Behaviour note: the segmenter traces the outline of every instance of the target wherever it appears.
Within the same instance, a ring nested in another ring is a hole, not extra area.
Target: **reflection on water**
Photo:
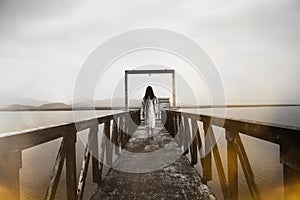
[[[240,135],[241,137],[255,175],[256,181],[262,194],[262,199],[283,199],[283,190],[282,185],[283,181],[282,172],[282,167],[279,161],[279,146],[247,136]],[[59,148],[60,139],[31,148],[27,150],[23,151],[23,166],[21,170],[21,187],[22,199],[31,200],[44,198],[50,178],[53,165]],[[69,111],[58,111],[32,112],[0,112],[0,134],[5,132],[22,130],[36,127],[56,124],[73,121],[73,113]],[[255,108],[226,108],[226,117],[275,123],[296,126],[300,126],[300,107],[263,107]],[[217,135],[219,148],[225,172],[227,171],[226,164],[226,142],[223,130],[219,130]],[[241,199],[250,199],[250,197],[241,167],[239,165],[239,190]],[[214,170],[213,179],[209,184],[220,200],[222,195],[219,185],[217,173]],[[65,172],[63,171],[58,189],[57,199],[65,199]],[[85,199],[88,199],[96,187],[92,182],[91,174],[89,172],[85,194]],[[77,154],[78,156],[77,165],[78,175],[80,170],[84,147],[78,138],[77,147]],[[196,109],[191,110],[187,109],[184,111],[207,114],[212,114],[210,109]],[[88,111],[79,111],[81,119],[95,116],[94,112]],[[97,111],[96,115],[101,116],[106,114],[111,111]],[[218,115],[217,109],[214,115]],[[86,134],[84,131],[80,134]]]

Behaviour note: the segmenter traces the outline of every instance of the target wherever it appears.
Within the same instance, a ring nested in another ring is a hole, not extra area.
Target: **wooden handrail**
[[[169,130],[174,137],[178,135],[181,141],[178,144],[184,148],[184,155],[189,150],[184,144],[185,140],[190,140],[191,134],[194,139],[192,143],[189,143],[190,148],[191,162],[192,166],[196,163],[195,158],[197,158],[195,151],[198,146],[199,154],[203,147],[201,139],[196,130],[199,129],[197,122],[202,122],[204,130],[203,133],[205,140],[204,142],[205,146],[204,151],[205,155],[201,160],[203,171],[203,179],[205,182],[210,181],[212,177],[211,154],[210,150],[212,151],[219,177],[220,184],[222,189],[224,199],[234,200],[238,199],[238,159],[239,159],[243,170],[252,199],[261,199],[259,191],[257,187],[251,166],[239,134],[243,134],[276,144],[280,145],[280,161],[283,166],[284,176],[284,194],[285,200],[292,199],[295,195],[299,197],[300,193],[299,189],[300,185],[300,127],[295,127],[268,123],[220,117],[184,112],[177,110],[166,110],[162,116],[166,129]],[[227,150],[228,178],[226,179],[217,144],[213,135],[212,125],[226,129]],[[192,134],[189,128],[189,120],[191,121],[192,127]],[[211,150],[206,147],[211,145]],[[179,130],[177,133],[172,130]],[[184,134],[181,134],[182,130],[184,130]],[[174,128],[174,125],[179,126]]]
[[[129,140],[130,136],[135,130],[140,122],[140,110],[130,110],[89,119],[83,120],[77,122],[67,123],[51,126],[43,127],[5,134],[0,134],[0,188],[8,188],[11,199],[20,199],[20,182],[19,170],[22,166],[22,151],[29,148],[60,138],[62,138],[62,140],[53,169],[45,199],[49,200],[54,199],[61,174],[64,161],[66,164],[66,183],[67,199],[82,199],[87,175],[89,162],[92,154],[92,172],[93,182],[100,184],[103,165],[103,157],[105,152],[109,167],[113,161],[113,149],[112,143],[120,147],[124,145]],[[88,142],[85,148],[81,171],[79,177],[78,185],[77,186],[76,163],[76,141],[78,132],[89,128]],[[100,155],[98,155],[98,125],[104,124],[103,136],[107,137],[102,140]],[[120,153],[116,146],[114,154]],[[111,124],[113,124],[113,130],[110,129]]]

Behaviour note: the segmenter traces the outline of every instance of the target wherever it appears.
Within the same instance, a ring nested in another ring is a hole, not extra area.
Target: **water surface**
[[[263,199],[283,199],[283,190],[282,185],[283,181],[282,172],[282,166],[279,161],[279,146],[247,136],[241,136],[251,164],[257,183],[262,194]],[[30,200],[43,199],[50,179],[51,173],[60,143],[59,139],[23,151],[23,166],[21,170],[21,193],[22,199]],[[72,111],[31,111],[27,112],[0,112],[0,133],[16,131],[38,127],[64,123],[74,121]],[[292,107],[270,107],[226,108],[226,117],[278,124],[300,127],[300,106],[294,106]],[[223,129],[217,131],[218,144],[224,167],[226,173],[226,143]],[[239,173],[239,190],[241,199],[250,199],[244,176],[240,166]],[[217,109],[212,113],[212,109],[184,109],[183,111],[188,112],[206,114],[212,114],[218,116],[224,116],[221,109]],[[98,116],[103,116],[113,111],[96,111],[95,113],[91,111],[76,111],[80,112],[79,118],[83,119]],[[209,184],[219,199],[221,199],[221,191],[219,186],[217,173],[214,168],[213,179]],[[77,168],[78,174],[81,167],[82,156],[84,147],[79,137],[77,144],[77,153],[78,157],[77,164]],[[65,171],[61,177],[60,184],[57,195],[57,199],[65,199]],[[95,184],[91,184],[92,181],[89,172],[85,194],[85,200],[91,195],[96,186]],[[81,135],[88,134],[83,131]],[[200,172],[201,172],[200,166],[197,166]]]

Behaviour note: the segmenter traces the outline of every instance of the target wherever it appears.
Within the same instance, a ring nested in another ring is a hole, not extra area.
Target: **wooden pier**
[[[106,175],[96,193],[92,196],[91,200],[110,199],[118,199],[122,200],[133,199],[160,199],[171,200],[176,199],[211,200],[215,199],[208,187],[202,181],[198,173],[191,165],[188,159],[183,155],[181,150],[175,141],[163,127],[160,122],[155,129],[153,139],[147,138],[145,127],[139,126],[129,141],[124,148],[124,152],[118,159],[114,166],[116,169],[111,169],[107,175]],[[146,154],[159,150],[164,148],[163,155],[151,156],[152,159],[147,158]],[[156,164],[165,164],[162,162],[171,163],[166,166],[154,170]],[[132,171],[136,173],[125,172],[117,169],[121,169],[128,171]],[[150,171],[145,173],[137,173],[141,171]],[[176,162],[171,162],[173,158]]]
[[[153,140],[146,140],[145,131],[140,124],[140,110],[117,111],[95,118],[69,123],[27,130],[19,132],[0,135],[0,199],[13,200],[20,200],[20,170],[22,166],[22,156],[23,150],[61,138],[61,144],[57,151],[57,158],[53,165],[53,169],[45,196],[46,200],[54,200],[64,165],[66,170],[66,200],[82,200],[88,174],[92,174],[92,180],[98,187],[91,199],[214,199],[215,197],[206,185],[212,178],[212,165],[215,164],[224,199],[235,200],[239,199],[238,161],[240,164],[252,199],[261,199],[259,188],[256,183],[255,177],[247,153],[240,136],[242,134],[279,145],[280,149],[280,162],[283,168],[284,200],[300,199],[300,128],[235,119],[217,117],[183,112],[176,110],[167,110],[163,112],[161,123],[157,128]],[[83,154],[82,167],[79,175],[76,170],[77,161],[76,146],[78,133],[84,130],[88,130],[87,136],[88,140]],[[223,136],[227,142],[226,163],[222,162],[221,156],[212,126],[216,126],[225,130]],[[154,157],[154,159],[147,159],[143,156],[137,156],[146,153],[156,152],[164,148],[165,157]],[[192,166],[199,163],[203,173],[199,174]],[[104,174],[104,163],[111,167],[108,174]],[[166,163],[159,168],[152,167],[158,162]],[[131,157],[130,152],[135,154],[135,158]],[[91,164],[91,171],[87,170]],[[186,159],[186,154],[190,159]],[[113,159],[117,156],[117,160]]]

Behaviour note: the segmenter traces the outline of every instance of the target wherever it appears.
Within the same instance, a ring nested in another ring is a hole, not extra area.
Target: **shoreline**
[[[127,110],[127,109],[126,107],[121,106],[119,107],[97,107],[93,108],[89,107],[67,108],[38,108],[40,107],[28,109],[28,108],[11,109],[7,108],[0,108],[0,112],[7,112],[26,111],[81,111],[100,110]],[[199,108],[197,109],[206,108],[235,108],[254,107],[285,107],[300,106],[300,104],[233,104],[229,105],[210,105],[190,106],[180,106],[174,107],[172,108],[179,109],[186,109]],[[141,107],[129,107],[128,109],[134,109],[138,109]]]

